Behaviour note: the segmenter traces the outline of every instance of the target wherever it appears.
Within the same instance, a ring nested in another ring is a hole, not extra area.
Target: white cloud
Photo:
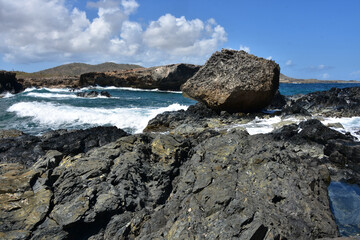
[[[240,45],[240,49],[238,50],[242,50],[248,53],[250,53],[250,47],[246,46]]]
[[[313,72],[315,72],[327,70],[333,69],[335,67],[324,65],[325,64],[321,64],[316,66],[311,66],[307,69]]]
[[[289,67],[294,65],[292,61],[293,60],[287,60],[285,64],[285,66],[289,66]]]
[[[269,60],[272,60],[273,58],[274,57],[270,56],[265,59]]]
[[[327,73],[323,73],[322,75],[321,73],[321,78],[323,79],[327,79],[331,76]]]
[[[352,76],[355,77],[360,77],[360,69],[359,71],[355,71],[349,74]]]
[[[18,0],[14,1],[0,0],[0,21],[3,25],[0,29],[0,53],[5,61],[20,63],[28,63],[44,61],[83,61],[90,62],[113,61],[130,63],[135,62],[146,65],[161,64],[184,61],[197,63],[201,63],[227,40],[227,36],[223,27],[217,24],[213,18],[205,22],[199,19],[188,19],[167,14],[152,22],[147,26],[142,27],[139,22],[129,21],[129,16],[137,10],[140,5],[134,0],[100,0],[96,2],[88,2],[87,6],[98,9],[98,16],[91,20],[87,17],[86,12],[76,8],[68,9],[64,0]]]

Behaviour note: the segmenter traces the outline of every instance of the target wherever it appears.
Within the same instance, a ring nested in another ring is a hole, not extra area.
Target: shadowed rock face
[[[23,91],[23,87],[18,81],[17,83],[16,75],[15,73],[3,71],[0,71],[0,94],[4,92],[9,92],[13,94]]]
[[[228,50],[224,49],[220,52],[214,53],[206,63],[197,73],[182,86],[183,95],[202,102],[214,109],[220,111],[224,110],[230,112],[250,112],[258,110],[270,104],[279,85],[279,81],[280,67],[275,62],[254,56],[242,51]]]
[[[80,86],[87,86],[91,85],[125,87],[129,87],[147,89],[169,90],[178,91],[180,90],[180,86],[196,73],[200,67],[195,65],[187,64],[172,64],[174,65],[169,65],[157,67],[128,70],[102,73],[90,73],[82,74],[80,78]]]

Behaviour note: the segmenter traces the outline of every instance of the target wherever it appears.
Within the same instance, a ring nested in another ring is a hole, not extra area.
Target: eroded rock
[[[280,66],[273,61],[264,59],[247,53],[243,51],[239,51],[223,49],[221,52],[214,53],[206,63],[197,73],[182,86],[183,95],[204,103],[210,107],[218,111],[239,112],[251,112],[260,110],[270,104],[279,86],[279,82]]]

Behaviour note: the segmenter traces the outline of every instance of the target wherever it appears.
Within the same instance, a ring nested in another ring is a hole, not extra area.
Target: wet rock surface
[[[105,91],[97,92],[99,91],[90,91],[88,92],[80,92],[75,94],[79,97],[81,97],[92,98],[100,96],[109,97],[110,99],[111,95],[109,92]]]
[[[67,155],[64,148],[51,149],[28,169],[19,163],[1,163],[0,168],[0,227],[0,237],[18,239],[192,239],[307,239],[330,238],[339,236],[336,224],[331,212],[327,188],[333,176],[338,176],[341,171],[346,172],[345,176],[358,181],[359,171],[355,168],[348,172],[349,165],[340,165],[331,159],[332,152],[324,151],[328,148],[344,153],[349,144],[354,144],[352,137],[326,127],[316,120],[309,120],[298,125],[294,124],[286,126],[270,134],[249,135],[246,131],[235,129],[223,132],[208,129],[190,134],[166,134],[148,133],[121,137],[106,145],[73,155]],[[357,155],[343,154],[343,159],[358,166]],[[214,113],[192,109],[204,118]],[[337,144],[337,149],[332,148],[330,144]],[[46,136],[52,139],[53,132]]]
[[[23,85],[17,81],[15,73],[3,71],[0,71],[0,94],[6,92],[8,92],[14,94],[18,93],[24,90]]]
[[[204,103],[211,108],[219,111],[238,112],[251,112],[260,110],[270,104],[278,88],[279,84],[280,66],[273,61],[260,58],[242,51],[224,49],[220,52],[214,53],[200,70],[182,86],[183,95]]]
[[[290,102],[289,107],[294,110],[288,112],[288,114],[299,112],[304,112],[309,113],[313,115],[318,115],[330,117],[345,117],[360,116],[360,87],[352,87],[350,88],[345,88],[341,89],[337,88],[333,88],[328,91],[321,91],[298,96],[289,98]]]
[[[89,86],[105,86],[128,87],[146,89],[153,89],[166,90],[179,91],[181,85],[187,81],[191,77],[199,70],[200,66],[189,64],[172,64],[174,65],[169,65],[147,68],[142,68],[129,70],[100,73],[88,73],[80,75],[80,87]]]
[[[0,130],[0,163],[20,163],[26,166],[30,166],[34,163],[49,150],[56,150],[61,152],[66,155],[75,155],[80,153],[84,153],[93,148],[102,146],[115,140],[128,134],[122,130],[115,127],[97,127],[84,130],[59,130],[48,132],[40,136],[34,136],[22,133],[23,132],[12,130]]]

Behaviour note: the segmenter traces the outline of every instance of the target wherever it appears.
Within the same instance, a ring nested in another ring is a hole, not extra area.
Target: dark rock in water
[[[65,155],[75,155],[80,153],[84,153],[95,147],[98,147],[114,141],[119,138],[127,135],[124,131],[115,127],[96,127],[91,129],[70,131],[64,130],[60,130],[49,132],[39,137],[21,133],[22,134],[12,135],[7,134],[7,137],[0,138],[0,162],[4,163],[20,163],[26,166],[30,166],[34,163],[49,150],[55,150],[59,151]],[[3,135],[1,130],[0,135]]]
[[[342,88],[344,89],[332,88],[331,90],[311,93],[298,97],[291,103],[291,107],[299,109],[304,109],[312,114],[333,117],[345,117],[360,116],[360,87],[354,87],[350,88]]]
[[[183,95],[204,103],[215,110],[233,112],[251,112],[259,110],[269,105],[273,98],[275,93],[278,89],[279,84],[280,66],[273,61],[268,60],[251,55],[243,51],[239,51],[223,49],[221,52],[214,53],[206,63],[197,73],[182,86]]]
[[[105,91],[101,91],[100,94],[102,96],[109,97],[110,99],[111,96],[109,92]]]
[[[96,91],[93,90],[89,92],[80,92],[75,94],[79,97],[84,97],[89,98],[98,97],[99,95],[102,96],[111,97],[110,93],[109,93],[106,91],[101,91],[100,93]]]
[[[13,94],[19,93],[20,92],[24,90],[23,85],[18,82],[16,78],[16,74],[11,72],[1,71],[0,72],[0,94],[4,92],[9,92]]]
[[[130,87],[134,88],[168,90],[179,91],[181,85],[187,81],[191,77],[199,70],[200,66],[189,64],[175,64],[149,68],[142,68],[129,70],[100,73],[95,73],[95,72],[83,74],[80,77],[80,86],[93,86],[97,85],[102,86]]]

